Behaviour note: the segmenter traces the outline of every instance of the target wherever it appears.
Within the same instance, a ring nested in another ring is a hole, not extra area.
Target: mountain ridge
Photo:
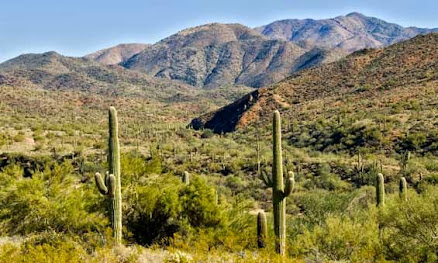
[[[225,85],[244,85],[254,87],[264,86],[280,80],[294,72],[299,68],[306,68],[305,54],[311,50],[305,50],[290,42],[281,40],[269,39],[250,28],[239,24],[227,24],[213,23],[183,30],[162,40],[129,59],[121,65],[129,69],[136,70],[158,77],[178,80],[194,86],[208,89],[215,88]],[[320,52],[321,60],[326,61],[334,60],[329,52]]]
[[[296,120],[302,112],[304,105],[320,103],[322,101],[335,101],[338,108],[343,105],[346,97],[351,101],[359,101],[372,98],[381,103],[384,98],[382,93],[394,100],[398,100],[404,96],[414,96],[416,87],[423,85],[431,85],[438,80],[438,51],[435,47],[438,43],[438,34],[432,33],[427,35],[423,35],[380,49],[371,49],[358,51],[339,61],[302,71],[280,82],[264,88],[259,89],[246,95],[233,103],[213,112],[208,113],[192,120],[191,125],[196,129],[204,128],[211,129],[217,133],[230,132],[260,122],[268,122],[270,110],[280,109],[287,115]],[[397,93],[412,86],[411,94],[407,93],[396,97]],[[321,112],[321,105],[315,107],[314,112]]]
[[[68,89],[89,92],[93,92],[110,94],[114,93],[139,94],[143,94],[147,91],[148,95],[152,98],[156,97],[162,99],[179,92],[190,93],[194,88],[183,83],[171,81],[163,79],[154,78],[141,72],[131,71],[119,66],[109,66],[84,58],[67,57],[53,51],[40,54],[24,54],[0,64],[0,73],[3,84],[21,83],[30,86],[34,86],[48,90]]]
[[[279,20],[260,27],[252,28],[236,23],[225,24],[219,23],[212,23],[184,29],[157,42],[132,55],[118,60],[120,65],[132,70],[140,71],[155,77],[176,80],[199,88],[212,89],[223,86],[236,85],[243,85],[258,88],[273,84],[298,71],[338,60],[355,51],[366,48],[381,48],[413,37],[417,35],[438,31],[438,29],[431,29],[412,27],[404,27],[373,17],[369,17],[357,12],[353,12],[346,15],[327,19],[289,19]]]
[[[378,48],[390,45],[413,37],[419,34],[438,32],[438,28],[432,29],[412,27],[403,27],[397,24],[388,22],[378,18],[366,16],[357,12],[353,12],[343,16],[338,16],[334,18],[322,19],[317,20],[313,19],[287,19],[275,21],[267,25],[255,28],[255,30],[272,39],[281,39],[291,41],[304,48],[313,48],[317,47],[327,49],[338,48],[350,53],[365,48]]]

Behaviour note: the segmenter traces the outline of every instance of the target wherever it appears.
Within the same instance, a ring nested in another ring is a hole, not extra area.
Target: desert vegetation
[[[53,52],[23,55],[0,64],[0,262],[307,262],[438,262],[438,71],[437,34],[429,34],[398,43],[402,38],[390,32],[395,27],[401,35],[406,29],[354,13],[334,20],[313,21],[312,25],[354,25],[358,20],[375,27],[392,38],[368,47],[379,47],[398,42],[388,48],[359,50],[362,45],[353,45],[365,36],[359,36],[344,51],[358,51],[346,57],[331,50],[321,50],[312,42],[276,40],[270,25],[253,30],[239,25],[212,24],[184,30],[154,45],[117,46],[82,58],[67,57]],[[261,87],[287,77],[283,81],[256,90],[243,85]],[[337,62],[315,66],[341,56]],[[340,43],[351,39],[346,32]],[[369,40],[376,36],[366,34]]]
[[[372,145],[360,144],[346,151],[323,151],[310,145],[299,145],[292,140],[281,140],[281,135],[289,134],[286,120],[276,111],[272,122],[253,131],[219,135],[206,131],[195,131],[178,124],[139,123],[120,108],[118,122],[112,107],[109,121],[104,110],[95,113],[101,120],[85,120],[70,132],[67,125],[52,126],[47,124],[26,130],[27,123],[19,125],[11,115],[4,124],[1,163],[0,255],[2,260],[48,262],[145,262],[152,261],[175,262],[284,262],[330,262],[341,261],[364,262],[433,262],[437,260],[436,221],[438,159],[434,151],[423,146],[421,154],[406,147],[382,157]],[[43,148],[34,143],[32,150],[19,152],[10,149],[27,149],[30,139],[46,143]],[[13,139],[20,134],[24,139]]]

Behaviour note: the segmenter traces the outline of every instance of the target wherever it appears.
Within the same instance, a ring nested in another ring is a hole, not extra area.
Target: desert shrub
[[[387,258],[400,262],[436,262],[438,259],[436,252],[438,248],[437,232],[438,226],[438,215],[436,212],[438,208],[438,188],[435,186],[425,186],[424,190],[419,195],[413,191],[408,192],[408,202],[403,202],[396,194],[387,200],[386,205],[380,216],[380,220],[383,236],[384,251]]]
[[[181,210],[180,204],[178,198],[178,190],[173,188],[178,186],[179,182],[171,178],[166,177],[155,181],[146,186],[136,186],[132,193],[128,194],[129,205],[126,219],[128,228],[132,233],[135,240],[141,244],[151,244],[154,242],[159,242],[163,239],[168,237],[180,230],[180,225],[177,220]]]
[[[256,249],[256,215],[249,214],[247,211],[253,208],[253,204],[252,200],[243,195],[239,195],[230,203],[221,205],[222,211],[221,222],[215,227],[203,227],[193,228],[193,230],[183,235],[179,233],[174,236],[171,240],[171,246],[177,248],[196,253],[208,253],[213,250],[224,252],[240,252],[246,249]]]
[[[141,244],[151,244],[155,242],[166,244],[170,238],[176,233],[180,233],[185,234],[195,228],[209,228],[219,226],[225,219],[219,206],[216,202],[216,197],[215,190],[199,177],[195,176],[191,179],[190,185],[183,185],[180,180],[173,176],[162,176],[145,181],[140,180],[139,184],[127,191],[127,202],[129,206],[125,207],[127,216],[127,224],[129,231],[131,231],[135,240]]]
[[[26,137],[25,137],[24,133],[20,132],[18,134],[14,136],[13,140],[16,142],[22,142],[24,141]]]
[[[290,244],[289,253],[295,257],[302,258],[318,262],[375,262],[375,260],[380,258],[379,253],[381,249],[379,239],[379,231],[375,213],[371,212],[366,214],[367,219],[354,219],[347,217],[331,215],[325,219],[322,225],[318,225],[311,229],[307,228]]]
[[[69,262],[73,263],[88,262],[95,262],[122,263],[137,262],[140,256],[140,252],[139,248],[135,246],[131,247],[117,246],[119,247],[111,247],[108,243],[102,242],[102,236],[93,236],[92,244],[90,244],[90,239],[84,239],[79,236],[63,235],[51,232],[32,236],[20,243],[8,242],[0,245],[0,262],[33,262],[37,263],[56,262]]]
[[[318,164],[318,167],[315,176],[311,177],[311,179],[305,182],[304,187],[308,189],[319,188],[327,190],[340,190],[344,191],[350,189],[350,184],[344,181],[337,175],[331,172],[331,168],[329,164],[325,163]]]
[[[0,192],[0,228],[2,232],[11,235],[22,235],[49,230],[67,233],[71,232],[76,233],[85,233],[91,231],[103,231],[107,222],[97,210],[95,205],[96,197],[93,191],[89,191],[87,185],[79,185],[79,187],[74,187],[74,183],[77,179],[72,175],[74,169],[68,162],[60,165],[56,164],[52,167],[46,167],[44,171],[35,173],[30,178],[22,178],[18,168],[12,167],[0,174],[0,177],[6,182]]]
[[[210,186],[208,186],[205,180],[199,177],[195,177],[188,186],[184,187],[180,193],[182,202],[183,212],[182,211],[183,216],[187,218],[189,223],[194,227],[213,227],[219,225],[221,222],[222,217],[221,212],[217,203],[216,202],[217,198],[215,189]]]
[[[206,131],[205,129],[201,135],[201,138],[209,138],[213,137],[214,134],[212,130],[206,129]]]
[[[309,226],[320,225],[331,215],[344,215],[351,212],[352,209],[357,210],[365,209],[373,200],[373,191],[369,192],[370,187],[363,187],[363,188],[350,192],[336,192],[318,189],[309,191],[306,193],[300,193],[293,195],[293,203],[298,206],[303,214],[299,219],[302,223]]]

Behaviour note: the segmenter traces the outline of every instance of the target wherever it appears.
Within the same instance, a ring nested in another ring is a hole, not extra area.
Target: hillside
[[[179,82],[157,78],[135,71],[131,71],[119,66],[108,66],[83,58],[74,58],[63,56],[55,52],[49,52],[42,54],[26,54],[0,64],[0,116],[1,122],[0,133],[16,133],[14,123],[26,123],[26,126],[33,125],[53,125],[58,132],[72,123],[79,122],[82,126],[76,130],[89,131],[98,127],[96,121],[103,110],[112,105],[122,108],[127,117],[139,119],[148,124],[155,123],[162,125],[164,123],[187,122],[191,116],[216,109],[231,102],[252,90],[244,86],[233,86],[211,91],[202,90]],[[14,147],[14,151],[23,151],[30,152],[35,146],[35,140],[17,142]],[[51,142],[55,145],[59,142],[52,138]]]
[[[147,48],[147,47],[151,45],[145,44],[132,43],[134,44],[122,44],[112,47],[94,52],[85,56],[85,58],[96,61],[103,64],[108,65],[116,65],[123,62]]]
[[[340,122],[344,115],[349,114],[358,121],[370,118],[376,126],[382,119],[396,121],[398,129],[419,129],[423,131],[433,131],[436,124],[436,113],[438,81],[438,51],[436,47],[438,43],[438,34],[428,34],[381,49],[359,51],[337,62],[303,71],[278,83],[251,93],[231,104],[215,112],[209,113],[193,120],[192,125],[196,128],[204,127],[218,132],[228,132],[255,125],[263,127],[270,122],[271,113],[272,109],[279,109],[291,122],[298,121],[303,123],[321,118],[327,121]],[[417,117],[419,110],[423,117],[431,115],[426,123],[411,116],[415,113]],[[355,119],[349,119],[350,124],[354,123]],[[394,130],[392,135],[399,133]]]
[[[254,87],[261,87],[279,81],[294,72],[326,61],[332,61],[341,56],[336,53],[327,52],[317,49],[310,51],[299,47],[291,42],[280,40],[271,40],[252,29],[238,24],[222,24],[214,23],[184,30],[155,44],[121,64],[126,68],[140,71],[158,77],[181,81],[194,86],[210,89],[226,85],[232,85],[236,84]]]
[[[55,52],[49,52],[41,54],[25,54],[0,64],[0,75],[2,75],[3,84],[15,84],[36,86],[42,88],[52,90],[65,90],[65,89],[104,94],[123,94],[128,96],[141,95],[149,98],[162,100],[178,93],[179,92],[188,93],[192,92],[193,87],[181,83],[155,78],[139,72],[131,71],[125,69],[119,66],[107,66],[82,58],[75,58],[63,56]]]
[[[396,24],[390,23],[374,17],[368,17],[359,13],[350,13],[350,14],[329,19],[316,20],[312,19],[306,19],[302,20],[296,19],[291,19],[276,21],[268,25],[256,28],[256,30],[271,39],[277,39],[290,41],[304,48],[310,49],[316,47],[326,49],[338,49],[349,53],[366,48],[378,48],[390,45],[413,37],[419,34],[425,34],[433,32],[438,32],[438,29],[428,29],[412,27],[405,28]]]

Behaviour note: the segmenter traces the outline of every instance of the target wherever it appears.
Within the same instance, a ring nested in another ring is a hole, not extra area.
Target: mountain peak
[[[282,40],[271,40],[253,29],[240,24],[229,24],[213,23],[186,29],[166,38],[123,63],[126,68],[142,71],[157,77],[179,80],[191,85],[208,89],[228,85],[244,85],[254,87],[261,87],[282,79],[298,68],[305,65],[307,61],[299,60],[306,51],[293,43]]]
[[[277,21],[255,29],[271,39],[281,39],[288,40],[297,44],[302,47],[310,49],[317,47],[330,50],[339,49],[348,53],[367,48],[381,48],[413,37],[419,34],[431,33],[435,31],[429,29],[413,28],[407,28],[376,18],[366,16],[358,12],[353,12],[343,16],[339,16],[331,19],[311,20],[306,19],[302,20],[293,19]]]
[[[352,12],[348,14],[347,13],[346,17],[362,17],[360,18],[368,17],[366,16],[361,13],[357,12]]]
[[[182,46],[192,45],[203,46],[207,46],[212,44],[223,43],[248,39],[259,38],[266,38],[258,32],[248,27],[241,24],[235,23],[226,24],[222,23],[211,23],[185,29],[177,33],[166,38],[159,42],[165,44],[169,45],[182,44]]]
[[[86,55],[85,58],[89,59],[94,60],[103,64],[110,65],[115,65],[124,62],[133,56],[139,53],[151,45],[146,44],[134,43],[129,43],[127,44],[121,44]]]

